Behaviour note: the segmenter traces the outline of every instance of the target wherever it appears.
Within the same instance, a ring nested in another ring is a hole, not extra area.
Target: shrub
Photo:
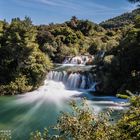
[[[107,112],[96,115],[91,111],[85,102],[82,103],[82,107],[78,107],[74,102],[71,103],[73,111],[71,114],[67,113],[62,113],[61,117],[59,118],[58,123],[54,128],[58,131],[59,135],[55,136],[50,136],[46,128],[44,131],[44,133],[40,133],[39,131],[32,133],[30,139],[33,140],[70,140],[68,139],[75,140],[125,140],[139,140],[140,138],[140,96],[134,96],[130,98],[131,105],[130,109],[123,114],[122,118],[121,118],[115,123],[114,124],[110,122],[109,121],[110,114],[112,111]]]

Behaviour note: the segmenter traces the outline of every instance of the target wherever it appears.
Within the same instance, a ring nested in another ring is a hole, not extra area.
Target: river
[[[94,96],[93,92],[95,91],[95,86],[97,82],[95,81],[93,76],[89,73],[84,73],[79,72],[79,69],[83,68],[88,71],[91,67],[89,66],[84,66],[70,65],[63,64],[58,67],[52,71],[50,71],[46,78],[43,85],[36,90],[22,95],[11,96],[7,97],[0,97],[0,130],[11,130],[12,140],[28,140],[31,132],[37,130],[43,131],[44,127],[48,128],[56,124],[59,115],[61,111],[70,112],[71,110],[69,103],[70,100],[74,100],[79,103],[83,97],[86,97],[87,102],[91,108],[96,113],[107,110],[109,108],[114,108],[114,113],[112,116],[112,118],[116,119],[125,107],[121,106],[121,102],[126,102],[126,100],[121,99],[111,96]],[[78,69],[78,73],[77,71],[69,72],[65,70],[71,68]],[[53,131],[50,132],[53,133]]]

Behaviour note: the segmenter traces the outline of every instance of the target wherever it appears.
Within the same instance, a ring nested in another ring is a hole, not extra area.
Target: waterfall
[[[95,91],[96,81],[95,83],[94,78],[91,73],[86,74],[77,72],[73,72],[69,73],[65,71],[50,71],[48,74],[47,78],[48,80],[52,80],[58,82],[63,82],[63,84],[67,87],[65,88],[72,89],[94,89]]]
[[[87,55],[83,56],[85,55],[81,56],[77,56],[71,57],[66,57],[63,63],[64,64],[85,64],[89,62],[93,61],[94,57],[89,55],[90,56],[85,56]]]
[[[83,74],[82,79],[82,81],[80,87],[80,88],[84,89],[86,85],[86,78]]]

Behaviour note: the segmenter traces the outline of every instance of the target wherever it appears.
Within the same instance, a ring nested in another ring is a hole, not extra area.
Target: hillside
[[[123,39],[121,39],[118,46],[113,48],[111,51],[108,51],[103,61],[102,66],[102,70],[97,71],[99,76],[100,74],[100,78],[102,82],[100,89],[102,89],[102,92],[113,93],[120,93],[125,94],[127,90],[129,90],[133,92],[138,94],[140,91],[140,60],[139,62],[140,58],[140,15],[138,14],[135,19],[136,22],[135,22],[133,26],[123,37]]]
[[[110,93],[108,94],[116,94],[117,90],[120,89],[126,90],[129,86],[129,89],[135,91],[136,87],[138,89],[138,85],[132,86],[133,80],[131,76],[131,73],[135,72],[136,75],[139,75],[139,61],[137,61],[139,57],[139,16],[135,19],[136,23],[132,22],[133,26],[125,26],[121,28],[109,29],[104,29],[102,24],[99,25],[95,23],[88,20],[81,20],[73,16],[70,21],[67,21],[61,24],[57,24],[43,25],[37,26],[33,25],[31,19],[27,17],[23,20],[18,18],[12,19],[11,23],[7,23],[6,21],[1,21],[0,24],[0,78],[0,90],[1,94],[11,94],[11,92],[14,94],[23,93],[32,90],[40,86],[46,74],[46,71],[49,71],[51,67],[51,62],[56,63],[62,63],[66,56],[73,56],[89,54],[94,56],[101,51],[106,52],[104,60],[95,60],[89,63],[90,65],[95,64],[99,67],[102,67],[102,69],[97,70],[97,81],[100,81],[102,84],[99,91]],[[133,17],[128,20],[133,22],[134,15],[139,12],[139,9],[135,9],[131,14],[125,14],[121,16],[114,18],[114,22],[118,19],[122,19],[123,25],[127,16]],[[129,80],[130,82],[130,86],[126,85],[122,89],[122,85]],[[115,27],[120,27],[120,24],[116,22],[117,26]],[[131,64],[127,63],[126,64],[127,60],[131,61]]]
[[[106,30],[102,27],[99,25],[87,20],[80,20],[76,17],[72,17],[72,19],[62,24],[41,25],[37,27],[38,34],[37,35],[37,42],[39,45],[40,50],[47,54],[53,61],[54,62],[61,62],[64,60],[65,56],[72,56],[85,54],[89,54],[94,55],[97,51],[102,50],[109,51],[113,47],[117,46],[123,35],[129,29],[125,29],[125,31],[117,30],[116,31]]]
[[[136,15],[140,13],[140,8],[136,9],[129,13],[125,13],[121,15],[110,19],[102,22],[101,21],[100,26],[101,26],[108,29],[109,27],[109,29],[112,28],[117,28],[132,24],[134,24],[135,21],[134,20]]]

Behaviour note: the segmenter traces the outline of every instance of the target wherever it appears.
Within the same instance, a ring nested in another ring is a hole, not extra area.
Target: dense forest
[[[127,25],[134,24],[136,15],[139,14],[140,9],[135,9],[137,10],[133,10],[133,11],[129,13],[125,13],[119,16],[108,20],[100,23],[101,26],[105,28],[120,28]]]
[[[32,25],[31,20],[28,18],[26,16],[24,20],[20,20],[19,18],[12,19],[11,23],[9,25],[7,22],[3,21],[0,22],[0,91],[1,95],[14,94],[12,95],[17,94],[29,91],[33,89],[34,88],[38,87],[46,74],[46,71],[50,69],[52,65],[51,62],[43,52],[39,49],[39,45],[36,42],[36,38],[37,32],[36,28]]]
[[[97,24],[88,20],[79,19],[74,15],[70,20],[60,24],[38,25],[34,25],[29,17],[25,17],[24,19],[17,18],[13,18],[9,24],[6,20],[0,20],[0,95],[13,95],[22,94],[36,89],[43,85],[43,82],[48,72],[53,68],[55,63],[62,63],[66,56],[88,55],[95,56],[101,52],[104,52],[104,56],[99,58],[98,57],[91,62],[85,65],[95,65],[94,69],[91,69],[92,74],[96,75],[96,81],[98,81],[96,88],[96,92],[89,94],[100,95],[115,95],[119,97],[128,99],[128,109],[124,110],[121,118],[114,123],[111,123],[110,116],[113,110],[111,110],[97,114],[94,114],[87,105],[85,99],[79,107],[75,102],[71,102],[72,110],[74,112],[68,113],[63,113],[58,120],[57,124],[54,128],[58,135],[53,136],[45,128],[44,133],[37,131],[31,133],[30,140],[66,140],[70,139],[75,140],[140,140],[140,62],[140,7],[131,12],[123,14],[119,16]],[[140,0],[129,0],[130,2],[139,4]],[[33,109],[37,108],[39,111],[38,105],[42,104],[45,101],[41,98],[39,99],[44,101],[39,103]],[[21,118],[17,115],[16,119]],[[32,115],[32,112],[28,113]],[[9,139],[7,136],[5,139]]]
[[[58,63],[62,63],[66,56],[73,56],[85,54],[96,55],[98,52],[103,51],[105,52],[105,57],[101,60],[96,60],[91,63],[93,64],[97,64],[97,80],[100,81],[100,91],[98,92],[104,93],[115,94],[118,92],[124,91],[128,89],[135,92],[140,90],[139,83],[140,82],[139,75],[140,64],[139,60],[140,52],[139,48],[140,34],[140,19],[139,15],[140,9],[136,9],[131,13],[125,14],[113,19],[111,19],[99,25],[90,21],[86,20],[79,20],[77,17],[73,16],[71,20],[61,24],[55,24],[43,25],[37,26],[33,25],[31,19],[27,17],[23,20],[16,18],[12,19],[11,23],[7,23],[6,21],[0,21],[0,91],[1,95],[16,94],[23,93],[34,89],[41,85],[44,78],[46,74],[46,72],[50,70],[52,66],[52,62]],[[112,28],[112,25],[107,22],[109,21],[116,23],[116,20],[122,23],[126,23],[128,19],[127,15],[134,18],[130,18],[131,22],[128,22],[128,24],[121,24],[121,28]],[[106,23],[109,28],[104,28]]]

